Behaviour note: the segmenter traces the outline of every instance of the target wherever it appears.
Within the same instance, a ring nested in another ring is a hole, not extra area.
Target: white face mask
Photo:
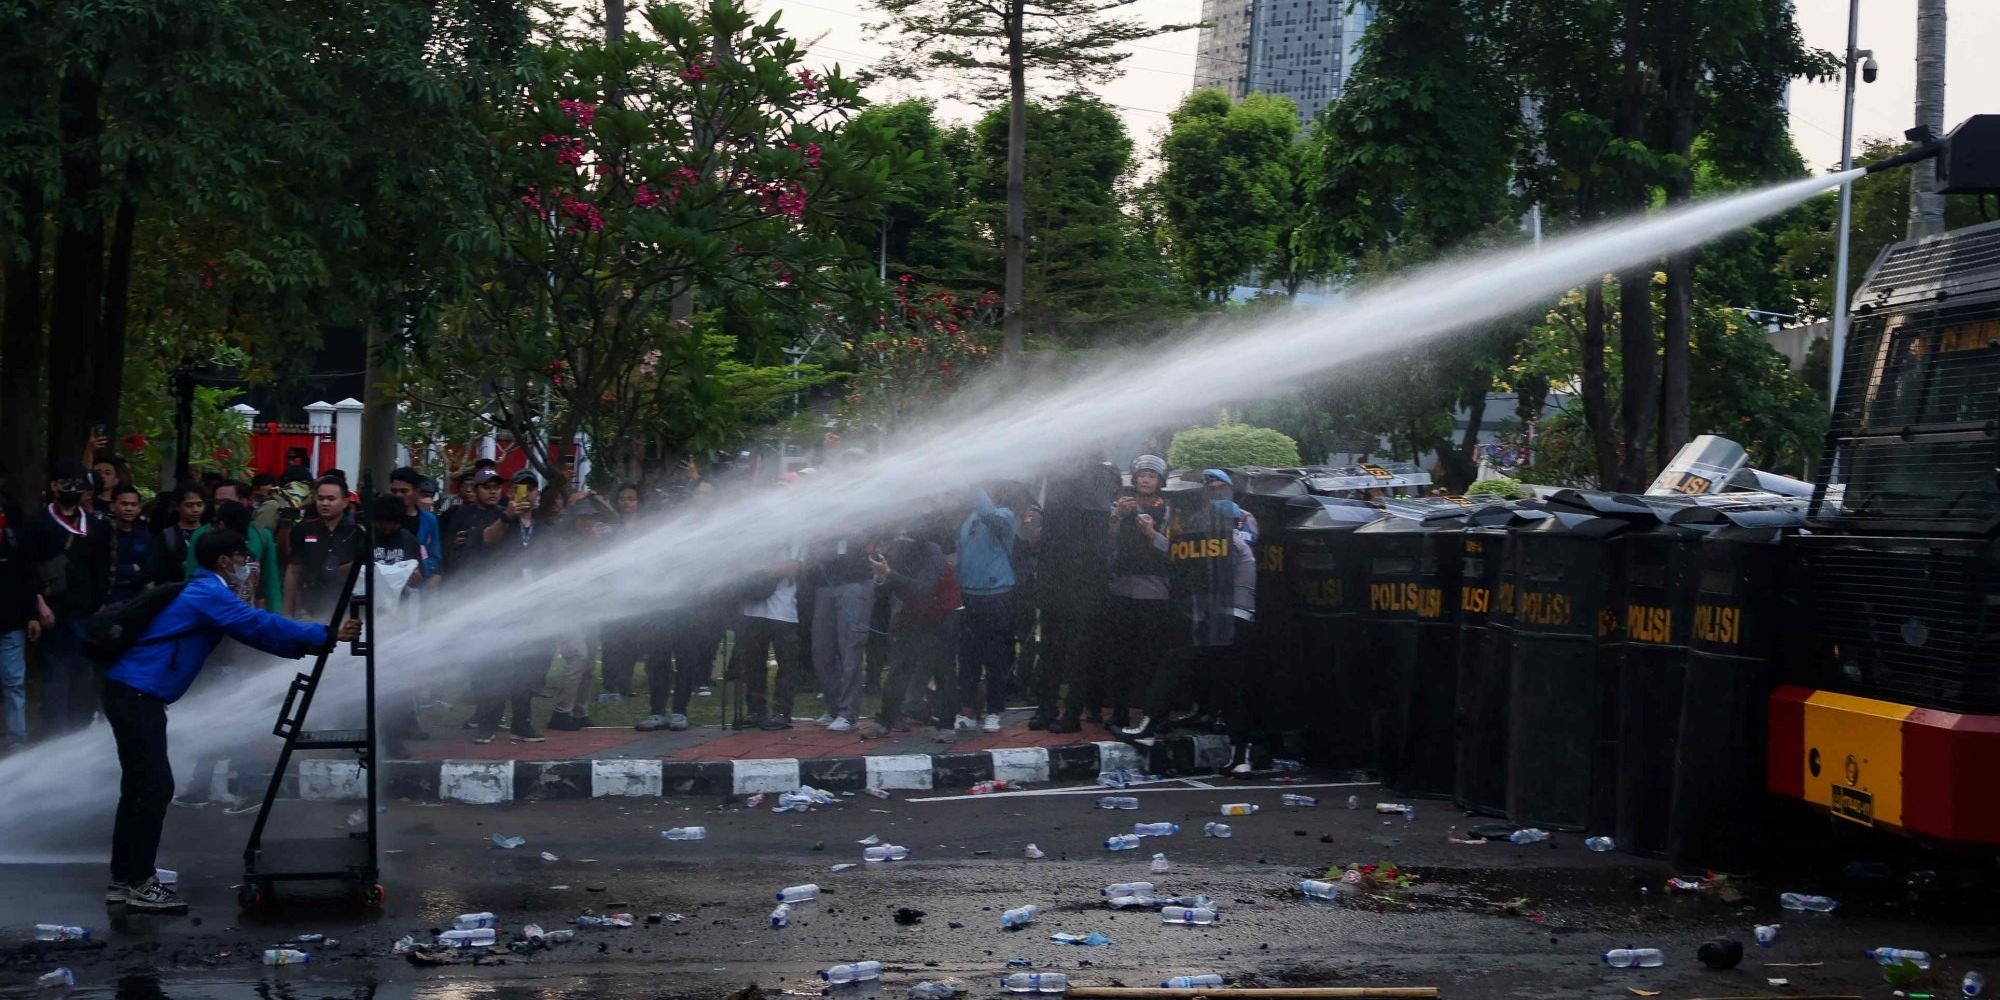
[[[239,584],[246,584],[250,580],[252,567],[247,563],[233,565],[230,574],[232,582]]]

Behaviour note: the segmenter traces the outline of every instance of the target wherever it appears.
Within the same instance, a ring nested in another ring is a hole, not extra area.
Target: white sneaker
[[[955,716],[953,728],[956,730],[972,730],[978,728],[979,724],[978,720],[962,714]]]
[[[695,689],[694,694],[695,697],[705,698],[713,696],[712,688],[708,686],[700,686]]]
[[[844,717],[837,717],[825,726],[829,732],[846,732],[851,731],[854,727],[852,723]]]
[[[1142,716],[1138,724],[1121,730],[1126,735],[1136,736],[1145,732],[1150,724],[1150,716]]]
[[[829,727],[836,721],[836,717],[829,713],[824,713],[812,721],[814,725],[822,727]]]
[[[1000,731],[1001,727],[1001,717],[997,714],[990,713],[985,715],[981,727],[982,731],[988,733],[996,733]]]
[[[185,912],[189,905],[171,889],[158,882],[156,878],[149,878],[144,883],[126,888],[125,903],[128,909],[146,912]]]

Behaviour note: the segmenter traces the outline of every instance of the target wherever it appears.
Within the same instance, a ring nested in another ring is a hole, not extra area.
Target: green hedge
[[[1169,447],[1168,462],[1175,469],[1232,468],[1256,466],[1271,468],[1301,465],[1296,441],[1277,430],[1243,424],[1229,423],[1216,426],[1190,428],[1175,435]]]

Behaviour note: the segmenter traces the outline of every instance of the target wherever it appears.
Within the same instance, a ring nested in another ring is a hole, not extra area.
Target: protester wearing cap
[[[513,476],[512,491],[496,521],[483,531],[487,580],[502,590],[534,580],[548,564],[553,525],[538,524],[535,514],[539,480],[532,471],[524,469]],[[546,739],[532,723],[532,698],[545,682],[553,656],[553,649],[531,646],[511,649],[501,655],[490,677],[484,678],[471,722],[478,733],[473,742],[492,743],[505,717],[514,743],[540,743]],[[498,474],[483,468],[472,477],[483,500],[497,485]]]
[[[1119,491],[1110,514],[1111,568],[1107,599],[1097,633],[1104,646],[1098,660],[1104,664],[1103,690],[1114,712],[1106,724],[1115,730],[1130,726],[1130,703],[1149,689],[1152,676],[1166,655],[1174,621],[1168,602],[1168,563],[1163,534],[1167,510],[1160,491],[1167,477],[1167,462],[1155,454],[1136,457],[1131,466],[1131,485]],[[1086,721],[1098,722],[1098,704],[1087,705]],[[1073,698],[1087,690],[1090,685],[1073,686]]]
[[[48,477],[48,503],[30,515],[21,538],[24,557],[32,568],[41,605],[42,725],[52,736],[82,728],[89,721],[96,696],[96,671],[83,655],[80,646],[85,622],[103,603],[113,580],[113,529],[108,520],[82,506],[90,485],[90,473],[79,460],[58,461]]]
[[[407,466],[393,470],[390,476],[389,492],[404,504],[403,527],[415,538],[419,551],[420,570],[424,587],[433,586],[439,581],[442,570],[442,556],[441,527],[435,514],[421,508],[419,499],[422,488],[429,481],[415,469]]]
[[[505,532],[500,503],[503,490],[502,476],[490,469],[464,471],[461,495],[470,498],[451,510],[442,529],[445,554],[443,572],[451,578],[453,590],[470,581],[487,566],[490,545],[497,544]]]

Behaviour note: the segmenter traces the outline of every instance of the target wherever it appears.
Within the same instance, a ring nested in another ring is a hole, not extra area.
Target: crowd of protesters
[[[742,579],[697,598],[613,622],[563,643],[508,644],[468,673],[471,738],[542,742],[545,729],[583,729],[599,697],[633,697],[642,676],[650,703],[639,730],[686,730],[692,698],[726,695],[717,715],[735,728],[790,729],[796,694],[816,691],[821,712],[811,724],[876,740],[933,726],[942,742],[968,731],[998,732],[1009,702],[1033,704],[1032,728],[1068,733],[1099,725],[1118,738],[1144,739],[1177,725],[1222,725],[1231,733],[1236,770],[1262,762],[1262,707],[1246,701],[1246,651],[1255,642],[1255,520],[1237,506],[1229,473],[1211,468],[1169,504],[1167,463],[1144,454],[1123,471],[1101,461],[1078,461],[1033,485],[994,482],[916,501],[865,529],[807,540],[754,532]],[[245,538],[250,558],[229,584],[244,603],[292,618],[327,622],[357,559],[407,567],[402,599],[418,609],[476,584],[535,576],[642,532],[655,517],[729,502],[734,490],[788,488],[800,473],[761,480],[739,473],[720,491],[690,460],[660,489],[625,484],[604,495],[576,491],[545,499],[534,471],[505,474],[488,459],[440,480],[401,468],[366,499],[340,470],[311,474],[302,464],[242,482],[212,475],[145,498],[109,456],[94,465],[58,462],[36,510],[0,509],[0,680],[5,683],[5,737],[9,747],[87,726],[98,705],[98,673],[80,652],[83,625],[93,613],[156,584],[189,578],[203,534],[223,530]],[[392,755],[424,734],[408,697],[382,702],[383,737]],[[30,649],[39,663],[39,732],[29,733],[25,710]],[[828,456],[820,475],[841,475],[862,453]],[[552,694],[552,712],[535,719],[534,698]],[[880,692],[874,717],[864,715],[864,691]],[[229,671],[212,669],[202,684],[228,683]]]

